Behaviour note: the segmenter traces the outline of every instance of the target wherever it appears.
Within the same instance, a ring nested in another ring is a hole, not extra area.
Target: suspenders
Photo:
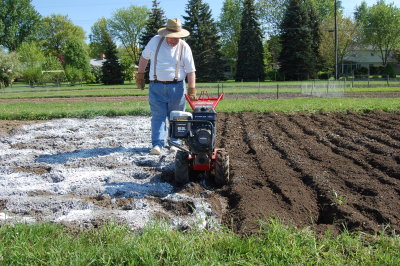
[[[176,65],[174,81],[176,81],[178,80],[179,72],[179,65],[181,60],[182,52],[182,47],[181,40],[179,40],[178,47],[178,59]],[[160,47],[165,38],[166,37],[162,37],[159,42],[157,47],[154,59],[154,69],[153,67],[154,73],[154,81],[157,81],[156,69],[157,59]]]

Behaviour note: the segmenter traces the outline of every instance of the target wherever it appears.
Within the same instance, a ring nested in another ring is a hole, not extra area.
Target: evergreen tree
[[[184,20],[183,27],[189,31],[191,35],[187,37],[187,43],[191,46],[196,68],[196,77],[198,81],[203,82],[225,80],[224,71],[224,62],[222,58],[222,54],[220,51],[220,39],[217,33],[217,29],[216,24],[212,18],[210,8],[208,4],[201,1],[203,0],[189,0],[186,9],[187,16],[183,16]]]
[[[280,71],[283,73],[286,80],[302,80],[310,78],[312,76],[315,69],[315,60],[312,49],[313,43],[310,26],[309,14],[303,0],[290,0],[281,25],[280,24],[282,49],[279,57],[280,65]]]
[[[105,39],[105,46],[106,50],[105,51],[106,61],[103,63],[102,70],[103,75],[102,80],[105,85],[123,84],[124,82],[123,78],[122,67],[117,56],[117,51],[116,46],[111,37],[109,34],[106,34]]]
[[[149,18],[146,25],[145,29],[140,38],[140,46],[142,50],[150,40],[153,37],[158,34],[157,33],[158,29],[165,26],[166,19],[165,17],[165,13],[159,6],[159,1],[155,0],[153,0],[151,12],[149,12]]]
[[[149,18],[146,25],[145,30],[141,36],[140,39],[140,45],[141,49],[145,49],[144,48],[150,40],[150,39],[156,35],[158,31],[161,27],[165,26],[166,19],[164,13],[164,11],[159,7],[159,3],[157,0],[153,0],[151,12],[149,14]],[[146,68],[145,75],[145,79],[148,84],[149,81],[149,68]]]
[[[321,38],[320,23],[320,19],[314,6],[310,3],[308,9],[308,13],[310,25],[309,25],[311,32],[311,40],[312,38],[311,48],[313,63],[311,66],[310,73],[312,78],[317,78],[317,72],[321,69],[323,64],[322,62],[322,58],[319,51],[322,37]]]
[[[237,72],[235,77],[236,81],[262,81],[265,79],[264,62],[264,54],[262,40],[262,34],[253,0],[245,0],[244,3],[241,21],[241,28],[238,46]]]

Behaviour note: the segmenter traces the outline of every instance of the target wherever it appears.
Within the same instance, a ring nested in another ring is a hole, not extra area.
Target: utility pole
[[[334,0],[334,9],[335,29],[334,28],[335,36],[335,71],[335,80],[338,80],[338,32],[337,15],[337,0]]]

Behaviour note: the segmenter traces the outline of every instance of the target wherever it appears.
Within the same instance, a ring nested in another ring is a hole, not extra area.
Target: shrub
[[[103,75],[102,68],[98,66],[91,66],[91,73],[93,74],[95,81],[95,83],[101,83],[102,81]]]
[[[382,75],[384,71],[384,67],[382,66],[371,66],[370,69],[370,75]]]
[[[68,80],[72,86],[75,85],[76,82],[82,82],[82,81],[84,77],[84,73],[82,70],[69,66],[65,68],[65,74]]]
[[[355,70],[354,71],[354,75],[367,75],[368,73],[368,68],[364,67],[361,67]]]
[[[130,58],[124,57],[126,58],[122,58],[121,63],[123,71],[123,76],[124,80],[126,80],[132,82],[133,80],[134,74],[136,69],[135,65]]]
[[[29,67],[31,68],[26,68],[24,69],[22,74],[25,81],[32,87],[33,87],[35,83],[39,83],[42,82],[42,78],[41,67]]]
[[[331,78],[332,76],[332,72],[328,71],[325,72],[321,71],[319,72],[318,73],[318,79],[327,80]]]
[[[96,80],[96,76],[91,72],[85,72],[84,75],[84,79],[86,83],[97,83]]]
[[[396,78],[396,74],[394,68],[392,64],[388,64],[383,68],[383,72],[382,73],[386,79],[386,76],[389,76],[391,78]]]

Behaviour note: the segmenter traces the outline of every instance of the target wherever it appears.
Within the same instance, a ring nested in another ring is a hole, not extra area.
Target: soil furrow
[[[273,187],[275,191],[283,196],[288,204],[288,211],[294,220],[310,220],[314,221],[318,215],[317,196],[314,190],[309,187],[309,185],[305,184],[298,172],[293,170],[288,164],[288,162],[270,141],[270,139],[259,133],[255,134],[252,132],[259,132],[268,135],[268,132],[277,132],[278,129],[274,126],[272,117],[265,115],[258,115],[258,119],[251,119],[252,114],[244,114],[243,119],[248,126],[247,135],[249,143],[257,156],[259,166],[265,174],[266,181],[270,187]]]
[[[248,154],[252,157],[256,164],[258,169],[262,172],[265,179],[259,181],[267,184],[270,189],[287,204],[286,208],[290,208],[292,204],[291,200],[289,199],[281,189],[280,186],[275,183],[268,178],[268,174],[262,165],[262,160],[265,154],[261,154],[256,145],[253,144],[255,135],[257,138],[258,146],[262,140],[258,134],[257,135],[251,134],[259,125],[254,126],[254,124],[248,124],[252,122],[247,120],[242,113],[240,117],[245,130],[243,131],[244,135],[244,140],[247,144],[249,148]]]
[[[396,179],[400,180],[400,167],[395,159],[400,156],[398,150],[391,147],[377,143],[375,141],[368,137],[370,130],[365,127],[359,127],[356,121],[350,116],[338,122],[341,125],[350,131],[347,135],[353,136],[362,133],[362,136],[357,138],[357,144],[358,144],[366,148],[371,155],[367,159],[367,161],[371,166],[384,172],[389,176]]]
[[[331,200],[335,203],[344,206],[339,206],[339,209],[343,209],[344,211],[352,216],[357,216],[356,212],[358,211],[361,215],[366,216],[366,212],[362,212],[358,209],[354,209],[351,204],[353,202],[365,202],[365,204],[372,204],[376,201],[375,198],[378,194],[374,187],[380,184],[368,179],[364,182],[348,182],[348,174],[353,175],[359,175],[368,176],[368,173],[360,169],[354,168],[351,161],[345,160],[339,158],[333,165],[332,162],[335,161],[335,156],[329,155],[329,150],[323,151],[322,147],[318,148],[326,155],[322,158],[320,158],[320,165],[326,164],[326,168],[330,170],[337,177],[343,180],[345,185],[351,189],[352,193],[348,193],[347,190],[341,191],[334,190],[334,198]],[[296,116],[296,119],[289,117],[289,120],[304,129],[310,127],[309,120],[307,117],[301,116]],[[390,189],[385,191],[384,197],[391,197],[392,199],[399,200],[398,195],[392,190]],[[388,216],[385,220],[391,222],[396,221],[396,217]],[[342,187],[340,180],[339,182],[334,179],[330,181],[336,181],[336,184],[333,184],[334,187]],[[375,228],[382,222],[378,218],[375,222]],[[321,135],[315,134],[315,140],[321,139]],[[343,169],[352,169],[352,172],[343,171]],[[380,213],[377,209],[372,208],[376,213]],[[367,216],[367,220],[371,220],[371,216]],[[310,133],[308,128],[305,132]],[[385,211],[380,214],[384,216]],[[354,224],[353,226],[359,226],[359,224]],[[306,139],[302,141],[308,142]],[[312,143],[311,139],[308,143]],[[315,155],[318,156],[319,152]]]
[[[355,114],[357,115],[350,115],[346,121],[353,123],[352,124],[356,125],[356,130],[359,131],[361,130],[363,133],[363,135],[370,139],[377,141],[378,143],[386,145],[388,149],[393,148],[397,149],[400,148],[400,142],[395,138],[392,137],[398,133],[397,131],[400,127],[400,126],[391,130],[382,130],[382,128],[371,122],[367,115],[361,115]]]
[[[263,182],[264,178],[264,173],[258,167],[255,159],[252,154],[252,150],[246,141],[245,132],[245,128],[239,115],[235,114],[229,116],[228,123],[225,136],[220,137],[226,139],[225,149],[229,152],[230,157],[231,179],[232,181],[228,190],[222,195],[228,195],[229,201],[230,214],[225,219],[226,223],[237,232],[250,232],[259,230],[259,220],[266,220],[272,216],[279,216],[281,210],[287,207],[280,196],[277,197],[275,193]]]
[[[289,161],[294,170],[300,173],[302,180],[312,188],[317,196],[319,213],[316,223],[318,226],[324,225],[328,227],[335,223],[345,222],[346,217],[350,215],[349,211],[336,204],[333,193],[338,186],[335,180],[335,176],[330,172],[328,168],[321,166],[322,159],[320,155],[316,154],[310,157],[310,148],[315,152],[319,152],[315,149],[310,147],[314,145],[305,140],[306,136],[293,128],[284,116],[281,116],[277,119],[276,124],[280,131],[286,134],[286,132],[288,137],[280,141],[273,135],[269,136],[274,144]],[[364,220],[361,216],[359,219]]]
[[[372,119],[374,119],[374,124],[382,128],[389,129],[395,129],[399,127],[400,125],[400,115],[397,113],[389,113],[381,111],[375,111],[368,114],[371,118]]]
[[[388,172],[384,169],[392,169],[389,167],[384,167],[387,163],[387,158],[378,154],[372,153],[365,145],[361,145],[358,143],[364,143],[364,136],[362,135],[363,131],[349,131],[343,127],[343,122],[333,119],[331,119],[324,115],[323,119],[313,114],[312,119],[318,123],[325,124],[327,140],[332,144],[331,148],[333,152],[351,160],[357,165],[361,166],[366,171],[373,171],[374,173],[382,184],[394,184],[392,178],[398,179],[394,170]],[[393,164],[396,159],[394,156],[392,163]],[[375,166],[379,166],[379,169]],[[380,165],[382,162],[383,166]],[[368,154],[368,156],[364,155]]]
[[[354,163],[362,167],[365,171],[369,172],[373,167],[366,158],[361,155],[370,152],[362,146],[356,144],[360,140],[361,136],[355,134],[351,135],[340,127],[340,125],[335,121],[331,121],[325,117],[321,118],[317,117],[316,115],[312,115],[311,118],[314,124],[307,128],[303,126],[301,122],[297,122],[298,126],[302,128],[306,133],[310,135],[314,135],[317,141],[326,146],[330,148],[333,152],[350,160]],[[324,123],[324,127],[320,126]],[[331,132],[333,132],[339,133],[337,134]],[[387,175],[386,171],[384,174]],[[358,134],[360,132],[355,132]]]

